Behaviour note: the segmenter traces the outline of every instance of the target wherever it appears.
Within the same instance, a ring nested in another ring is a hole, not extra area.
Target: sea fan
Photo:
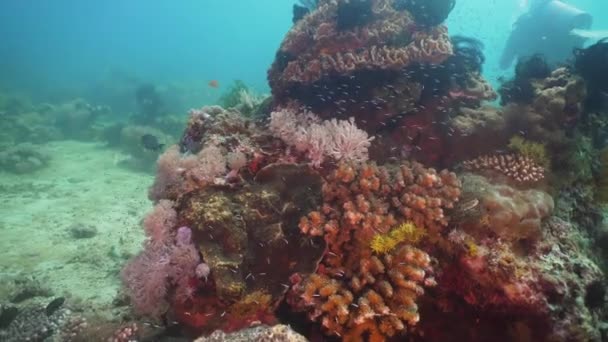
[[[166,310],[168,305],[166,298],[168,287],[167,278],[170,271],[170,266],[169,251],[166,247],[156,246],[148,244],[141,253],[129,261],[122,271],[121,275],[132,304],[137,313],[155,318],[159,318]]]

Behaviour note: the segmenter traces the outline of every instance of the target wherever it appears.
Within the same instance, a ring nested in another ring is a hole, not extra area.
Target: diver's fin
[[[601,39],[606,38],[608,37],[608,30],[595,30],[575,29],[570,30],[570,34],[584,38],[597,40]]]

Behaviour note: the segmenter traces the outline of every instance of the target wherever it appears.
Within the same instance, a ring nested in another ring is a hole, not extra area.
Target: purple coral
[[[177,246],[181,246],[188,245],[192,243],[192,232],[190,228],[185,226],[181,226],[183,227],[178,228],[176,236],[176,242]]]

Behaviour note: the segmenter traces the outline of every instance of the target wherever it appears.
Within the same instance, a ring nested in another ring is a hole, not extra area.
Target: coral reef
[[[411,223],[407,222],[400,225],[392,229],[386,234],[378,233],[371,239],[370,246],[372,251],[378,254],[385,254],[395,249],[399,244],[406,243],[414,244],[420,241],[421,238],[425,235],[425,231]]]
[[[471,160],[465,161],[462,165],[464,169],[469,171],[486,172],[503,175],[519,183],[532,183],[540,181],[544,178],[544,168],[536,163],[532,158],[524,155],[514,154],[507,154],[505,155],[491,155],[481,156]]]
[[[134,306],[143,314],[158,317],[168,314],[193,330],[210,332],[219,328],[229,331],[245,327],[255,322],[274,323],[274,311],[288,289],[289,278],[293,273],[308,274],[313,272],[323,251],[322,245],[311,245],[298,229],[298,219],[318,206],[320,201],[321,176],[309,166],[278,162],[278,155],[284,146],[279,141],[236,112],[216,107],[207,107],[192,111],[190,121],[182,139],[181,148],[187,152],[182,154],[178,146],[172,147],[161,156],[158,162],[158,175],[150,193],[151,198],[157,202],[155,209],[143,222],[149,239],[142,253],[131,261],[122,272]],[[187,244],[190,258],[179,257],[179,264],[188,259],[187,267],[175,275],[170,275],[175,269],[173,246],[179,246],[178,237],[181,230],[190,231],[191,244]]]
[[[541,80],[549,76],[552,71],[543,56],[539,55],[532,56],[519,59],[515,69],[515,76],[514,78],[503,83],[499,90],[501,97],[501,104],[504,105],[508,103],[529,104],[534,100],[535,94],[533,83],[535,81]]]
[[[505,109],[508,127],[511,132],[525,132],[526,137],[535,141],[543,141],[551,152],[563,150],[568,141],[566,134],[566,128],[571,127],[581,118],[586,93],[583,79],[573,74],[566,68],[560,68],[551,72],[546,78],[536,79],[531,82],[533,96],[528,104],[510,104]]]
[[[9,172],[21,174],[30,173],[40,170],[47,166],[51,158],[47,152],[41,147],[28,143],[21,143],[7,148],[0,152],[0,170],[4,170]]]
[[[445,149],[448,156],[445,161],[451,164],[465,160],[475,156],[491,154],[498,150],[502,149],[507,144],[509,137],[509,132],[505,130],[505,119],[501,109],[490,106],[482,106],[478,108],[462,107],[458,108],[454,116],[447,120],[448,132],[446,139]]]
[[[321,322],[327,333],[355,341],[367,333],[375,340],[400,334],[409,326],[415,325],[420,318],[417,312],[416,299],[424,293],[423,286],[433,286],[431,260],[428,254],[413,245],[420,240],[419,226],[437,233],[448,223],[443,211],[453,206],[460,196],[460,184],[455,175],[445,171],[439,173],[414,162],[391,169],[368,164],[356,168],[343,163],[326,178],[323,188],[323,204],[320,210],[311,212],[300,220],[299,226],[303,233],[313,236],[322,236],[328,247],[316,273],[296,284],[291,303],[299,310],[308,311],[311,319]],[[378,234],[387,234],[390,246],[383,246],[382,250],[374,252],[374,241],[378,241]],[[394,228],[401,221],[401,226]]]
[[[365,131],[358,129],[352,117],[348,121],[335,119],[323,121],[311,112],[298,113],[287,109],[271,113],[269,128],[272,133],[298,152],[304,153],[313,165],[318,166],[329,156],[335,161],[358,162],[365,162],[368,158],[368,149],[372,140]]]
[[[422,322],[423,329],[432,333],[426,336],[429,341],[438,341],[447,338],[469,339],[496,336],[497,331],[504,331],[504,342],[526,339],[552,341],[576,340],[600,341],[601,332],[597,314],[597,303],[588,300],[597,283],[603,282],[603,274],[585,252],[577,245],[578,233],[575,227],[556,218],[550,218],[542,224],[541,235],[536,242],[523,251],[500,239],[473,240],[478,244],[478,253],[470,254],[462,233],[452,234],[451,241],[463,247],[456,262],[445,268],[438,282],[443,298],[436,301],[442,312],[453,320],[451,325],[441,325],[441,318],[435,322],[430,318]],[[474,332],[461,328],[474,320],[481,329]],[[473,311],[464,310],[469,305]]]
[[[224,186],[210,186],[206,189],[197,190],[183,196],[178,203],[180,220],[192,227],[196,243],[209,270],[208,281],[212,288],[184,305],[180,317],[198,328],[232,330],[245,326],[254,321],[273,323],[273,312],[287,290],[290,276],[294,273],[308,274],[313,271],[323,250],[322,246],[309,244],[306,237],[298,233],[297,224],[299,217],[318,205],[321,182],[320,177],[308,168],[291,164],[271,164],[258,171],[254,179],[245,186],[230,190]]]
[[[96,135],[93,129],[93,125],[100,116],[110,114],[110,108],[103,106],[95,106],[88,103],[82,99],[76,99],[71,101],[57,105],[48,105],[43,114],[44,115],[54,119],[54,126],[62,133],[63,137],[71,139],[87,140]]]
[[[475,201],[475,205],[463,211],[454,222],[467,227],[467,233],[471,234],[480,240],[488,234],[507,241],[526,240],[537,241],[541,234],[541,225],[544,219],[550,216],[554,208],[554,202],[551,196],[543,191],[531,189],[521,190],[512,187],[507,184],[501,184],[494,179],[490,180],[482,176],[466,173],[459,176],[463,183],[463,198]]]
[[[221,331],[215,331],[210,335],[205,337],[201,337],[195,340],[195,342],[247,342],[251,341],[278,342],[304,342],[308,341],[306,338],[292,330],[289,326],[281,325],[276,325],[271,327],[267,326],[259,326],[252,328],[242,330],[238,332],[230,333],[225,333]]]
[[[147,236],[143,251],[127,264],[122,275],[136,313],[177,324],[192,337],[211,333],[200,341],[252,339],[278,340],[291,331],[284,327],[266,328],[262,324],[291,323],[308,338],[340,338],[347,341],[406,339],[425,341],[467,340],[534,341],[601,341],[601,323],[606,317],[603,263],[592,254],[607,245],[601,212],[591,198],[601,200],[605,185],[599,149],[605,145],[601,113],[589,114],[587,106],[590,75],[582,67],[551,69],[539,55],[518,62],[515,78],[501,87],[501,108],[485,102],[496,100],[496,93],[482,77],[483,44],[473,38],[449,37],[442,23],[455,5],[452,0],[321,0],[307,1],[294,8],[294,24],[283,41],[268,74],[273,98],[263,103],[238,82],[223,99],[227,108],[209,106],[191,110],[188,124],[178,144],[167,149],[157,160],[157,175],[148,195],[156,207],[142,222]],[[597,50],[586,50],[577,56],[596,59]],[[437,170],[461,165],[460,174]],[[125,325],[125,335],[138,334],[136,329]]]
[[[496,99],[496,94],[481,75],[483,60],[483,44],[474,39],[465,37],[449,37],[444,25],[436,25],[443,21],[454,5],[453,1],[437,1],[425,2],[378,0],[326,0],[320,2],[305,16],[295,23],[282,42],[268,76],[273,96],[273,109],[276,113],[285,111],[310,112],[324,120],[353,120],[353,124],[375,139],[369,145],[369,158],[382,163],[406,157],[438,168],[446,165],[445,160],[452,160],[449,141],[456,131],[443,124],[450,119],[452,109],[461,107],[478,108],[484,101]]]
[[[260,108],[268,96],[257,94],[241,80],[235,80],[231,86],[222,94],[217,103],[224,108],[228,109],[233,108],[246,117],[255,117],[260,116]]]
[[[600,152],[600,167],[599,174],[597,178],[597,189],[596,196],[597,200],[603,203],[608,203],[608,149],[605,149]]]
[[[0,103],[0,116],[2,120],[0,127],[0,143],[17,143],[26,142],[40,144],[55,140],[65,139],[94,140],[98,133],[96,125],[100,117],[111,115],[110,107],[104,106],[92,105],[83,99],[79,98],[57,104],[43,103],[35,105],[17,98],[6,99],[7,103]]]
[[[532,160],[540,166],[546,169],[550,169],[550,162],[549,157],[544,144],[531,141],[525,139],[517,135],[512,137],[509,141],[508,147],[515,152],[523,156]]]
[[[375,69],[379,70],[386,69],[398,70],[407,66],[423,62],[440,63],[453,53],[445,27],[432,28],[428,31],[412,31],[414,20],[407,11],[396,11],[387,0],[371,0],[369,1],[321,1],[315,10],[294,25],[283,41],[274,63],[269,72],[269,79],[273,92],[280,91],[292,84],[310,84],[321,79],[325,74],[350,75],[359,70]],[[352,2],[369,6],[369,12],[365,19],[345,24],[341,21]]]
[[[200,261],[199,254],[192,241],[192,230],[187,227],[176,228],[177,214],[173,208],[173,202],[166,200],[161,200],[144,220],[144,226],[149,239],[145,243],[143,251],[129,262],[122,271],[122,276],[132,304],[138,313],[159,319],[165,312],[169,304],[168,299],[169,295],[181,301],[189,299],[194,291],[190,282],[194,277],[196,268]]]
[[[51,306],[52,303],[46,306],[38,304],[31,304],[18,309],[15,314],[6,327],[0,327],[0,340],[8,342],[37,341],[44,341],[50,338],[54,338],[59,341],[69,341],[88,325],[85,319],[77,314],[72,312],[69,308],[63,307],[56,308]],[[0,310],[1,314],[5,310]]]

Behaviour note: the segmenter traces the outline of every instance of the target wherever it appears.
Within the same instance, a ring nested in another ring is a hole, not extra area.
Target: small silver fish
[[[473,209],[479,205],[479,200],[475,198],[475,199],[470,200],[461,204],[460,206],[460,210],[464,212],[468,211]]]

